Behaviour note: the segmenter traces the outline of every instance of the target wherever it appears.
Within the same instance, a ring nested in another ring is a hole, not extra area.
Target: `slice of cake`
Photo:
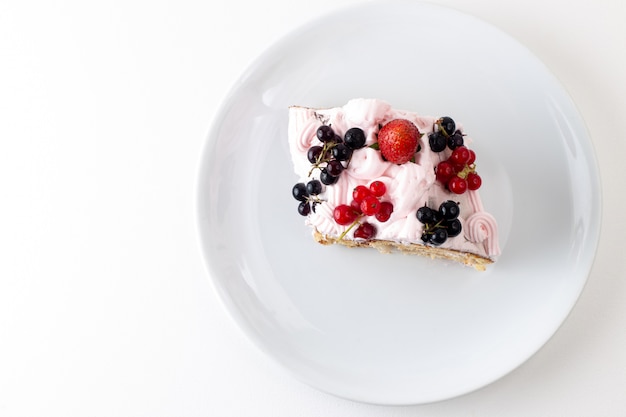
[[[431,117],[394,109],[386,102],[374,99],[353,99],[341,108],[317,109],[294,106],[289,108],[289,146],[298,182],[292,189],[294,198],[299,201],[298,210],[312,229],[315,240],[322,244],[340,244],[351,247],[373,247],[383,252],[398,251],[454,260],[482,271],[500,255],[496,222],[493,216],[484,210],[479,193],[482,182],[477,170],[476,155],[470,148],[471,142],[461,126],[449,117]]]

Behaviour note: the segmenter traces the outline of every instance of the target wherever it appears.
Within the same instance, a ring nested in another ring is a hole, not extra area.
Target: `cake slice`
[[[294,169],[299,179],[293,189],[293,197],[299,201],[298,210],[312,230],[315,240],[323,245],[339,244],[351,247],[373,247],[382,252],[397,251],[453,260],[482,271],[500,255],[496,219],[484,209],[479,195],[482,179],[478,173],[475,153],[470,149],[471,141],[461,126],[449,117],[421,116],[412,112],[394,109],[386,102],[374,99],[353,99],[340,108],[317,109],[295,106],[289,108],[288,139]]]

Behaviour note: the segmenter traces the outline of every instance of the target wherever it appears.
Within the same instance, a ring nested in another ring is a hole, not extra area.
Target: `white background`
[[[626,291],[623,237],[626,231],[623,215],[626,93],[626,4],[620,0],[526,0],[522,2],[441,0],[435,1],[479,17],[511,35],[535,53],[560,80],[576,102],[592,136],[603,181],[603,227],[595,264],[580,300],[562,327],[537,355],[510,374],[483,389],[452,400],[420,406],[386,407],[356,403],[330,396],[303,385],[258,351],[244,336],[218,300],[200,256],[194,218],[195,185],[200,153],[213,116],[235,80],[264,49],[299,25],[355,1],[341,0],[289,1],[118,1],[99,2],[59,1],[0,1],[0,416],[568,416],[626,416]]]

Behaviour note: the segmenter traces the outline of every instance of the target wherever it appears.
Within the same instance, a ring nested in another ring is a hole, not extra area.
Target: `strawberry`
[[[393,163],[400,164],[406,163],[413,158],[417,150],[420,133],[417,127],[411,121],[404,119],[396,119],[389,122],[382,127],[378,134],[378,145],[383,157],[388,161]]]

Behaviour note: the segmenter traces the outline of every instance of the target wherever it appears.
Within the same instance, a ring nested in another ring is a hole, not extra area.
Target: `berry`
[[[446,161],[441,161],[436,167],[436,179],[445,184],[452,176],[456,174],[456,171],[454,167],[450,162]]]
[[[476,173],[474,172],[469,172],[466,179],[467,181],[467,188],[470,190],[475,190],[479,189],[482,184],[482,180],[480,176]]]
[[[307,150],[307,159],[308,159],[310,163],[314,164],[318,162],[318,159],[323,151],[323,147],[321,146],[313,146]]]
[[[448,189],[452,192],[456,194],[462,194],[467,190],[468,184],[466,180],[458,176],[454,176],[447,182]]]
[[[308,201],[302,201],[298,206],[298,211],[302,216],[306,216],[310,213],[311,209],[311,207]]]
[[[417,211],[416,216],[418,220],[419,221],[424,224],[429,224],[434,222],[435,218],[435,211],[425,205],[426,206],[420,207]]]
[[[363,130],[355,127],[350,129],[345,133],[344,138],[344,144],[349,148],[354,150],[362,148],[365,144],[366,140],[365,134]]]
[[[440,204],[439,210],[444,220],[451,220],[455,219],[459,216],[460,212],[459,205],[455,202],[451,200],[448,200]]]
[[[362,214],[362,212],[360,206],[360,202],[358,202],[354,200],[352,200],[350,204],[350,205],[354,210],[360,214]]]
[[[466,168],[466,164],[453,164],[454,169],[457,174],[461,172]]]
[[[340,175],[344,168],[340,161],[335,160],[331,160],[333,161],[329,161],[326,167],[327,172],[331,175],[337,177]]]
[[[320,171],[320,180],[323,184],[327,185],[331,185],[337,182],[339,177],[331,175],[326,168],[322,168]]]
[[[470,149],[469,150],[470,157],[468,161],[467,160],[467,165],[469,165],[474,164],[476,159],[476,155],[474,151]]]
[[[308,195],[307,188],[305,184],[303,183],[298,183],[293,186],[292,190],[292,194],[295,199],[299,201],[304,201],[307,199]]]
[[[470,159],[470,153],[468,148],[464,146],[460,146],[453,150],[452,154],[451,154],[449,159],[453,164],[458,165],[465,165]]]
[[[332,148],[332,155],[336,160],[341,161],[346,161],[350,159],[352,155],[353,151],[352,149],[348,148],[345,144],[341,143],[339,143],[339,144]]]
[[[464,141],[463,136],[460,131],[456,131],[454,134],[449,137],[447,143],[449,148],[453,150],[460,146],[464,146]]]
[[[354,187],[353,193],[353,197],[354,201],[360,204],[364,199],[366,197],[370,195],[371,195],[371,193],[370,189],[362,185],[361,185]]]
[[[306,190],[309,195],[317,195],[321,193],[322,191],[322,185],[320,181],[318,180],[310,180],[306,185]]]
[[[381,203],[376,197],[372,195],[368,195],[361,201],[360,206],[362,213],[369,216],[376,215],[380,211],[380,207]]]
[[[376,233],[376,227],[370,223],[364,222],[355,230],[354,235],[355,238],[359,238],[363,239],[368,240],[374,237]]]
[[[458,219],[459,218],[448,221],[445,226],[447,231],[448,237],[454,237],[460,234],[462,230],[462,228],[460,220]]]
[[[388,161],[397,164],[402,164],[410,161],[414,156],[417,150],[420,133],[416,126],[408,120],[404,119],[395,119],[383,126],[378,133],[378,143],[382,156]]]
[[[380,208],[379,212],[375,214],[376,219],[381,222],[386,222],[390,217],[393,211],[393,207],[392,203],[388,202],[381,202],[380,204]]]
[[[324,143],[332,141],[334,138],[335,134],[333,130],[330,126],[325,125],[321,126],[317,129],[316,135],[319,140]]]
[[[333,140],[334,143],[338,144],[343,143],[343,140],[341,136],[337,134],[335,134]]]
[[[348,205],[343,204],[335,207],[333,214],[334,219],[337,224],[342,225],[348,225],[354,222],[360,213],[358,212],[352,207]]]
[[[442,228],[436,228],[429,236],[429,240],[428,238],[429,243],[434,244],[432,245],[438,246],[442,244],[446,241],[448,237],[448,233],[446,229]]]
[[[447,140],[445,136],[439,132],[436,132],[429,135],[429,143],[430,147],[433,152],[440,152],[444,150],[445,150],[447,144]]]
[[[369,186],[369,188],[372,194],[377,197],[380,197],[384,195],[386,191],[386,187],[384,183],[380,181],[373,181]]]
[[[438,121],[438,123],[442,129],[449,136],[453,135],[456,129],[455,121],[451,118],[446,116],[445,117],[441,117]]]

